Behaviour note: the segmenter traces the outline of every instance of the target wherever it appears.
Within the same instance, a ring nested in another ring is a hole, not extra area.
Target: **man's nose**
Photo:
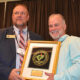
[[[54,26],[49,27],[50,30],[55,30],[57,28]]]

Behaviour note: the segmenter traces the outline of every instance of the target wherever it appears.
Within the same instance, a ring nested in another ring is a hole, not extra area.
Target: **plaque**
[[[20,74],[20,75],[26,79],[34,80],[32,79],[37,80],[45,80],[49,77],[45,75],[45,72],[52,73],[54,73],[55,75],[58,61],[58,58],[60,47],[61,42],[57,41],[34,41],[30,40],[29,42],[28,40],[28,46],[25,53],[23,62],[22,66],[22,70]]]

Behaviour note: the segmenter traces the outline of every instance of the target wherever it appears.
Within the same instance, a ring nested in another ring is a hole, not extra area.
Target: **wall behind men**
[[[50,14],[55,13],[60,13],[65,17],[67,25],[67,32],[69,35],[73,35],[80,36],[80,29],[79,25],[80,27],[80,21],[79,23],[80,19],[80,0],[23,0],[21,1],[7,2],[6,8],[5,21],[5,22],[2,27],[1,25],[0,28],[6,28],[11,26],[12,24],[11,16],[12,12],[12,10],[15,4],[18,3],[25,3],[28,7],[29,12],[30,16],[30,19],[28,23],[29,29],[36,33],[37,33],[43,37],[44,37],[45,40],[52,40],[49,35],[48,30],[48,18]],[[3,17],[1,16],[0,21],[1,21],[0,26],[3,22]],[[1,13],[0,14],[1,15]]]

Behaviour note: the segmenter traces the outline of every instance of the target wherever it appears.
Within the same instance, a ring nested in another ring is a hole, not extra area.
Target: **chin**
[[[59,35],[55,36],[51,35],[52,39],[56,40],[59,39]]]
[[[17,27],[23,27],[25,25],[23,24],[16,24]]]

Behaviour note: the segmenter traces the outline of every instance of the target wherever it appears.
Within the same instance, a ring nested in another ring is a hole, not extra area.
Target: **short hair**
[[[50,15],[49,18],[56,15],[62,16],[60,17],[63,19],[63,23],[66,24],[65,19],[63,15],[59,13],[54,13]],[[48,20],[49,20],[49,19],[48,18]]]
[[[29,12],[26,4],[20,3],[19,3],[15,5],[13,9],[14,10],[17,6],[21,6],[25,7],[29,15]]]

